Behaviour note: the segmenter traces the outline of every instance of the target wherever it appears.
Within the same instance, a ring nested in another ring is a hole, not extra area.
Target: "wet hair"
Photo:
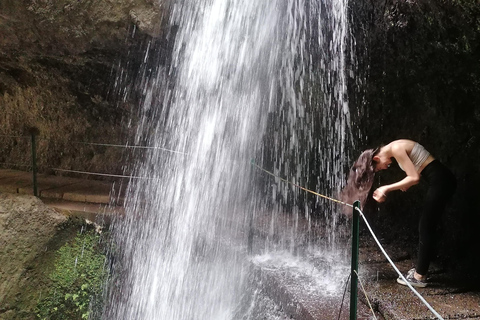
[[[374,156],[378,155],[381,149],[384,145],[383,144],[379,146],[374,149],[371,150],[373,150],[372,153],[372,162],[376,162],[373,159]]]
[[[374,180],[375,172],[375,163],[372,158],[379,153],[381,146],[374,149],[368,149],[362,152],[350,169],[346,185],[340,193],[340,199],[344,202],[350,204],[359,199],[362,209],[367,199]],[[344,213],[351,216],[351,210],[345,210]]]

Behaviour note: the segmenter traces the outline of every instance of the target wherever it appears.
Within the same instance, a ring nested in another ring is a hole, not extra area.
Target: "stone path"
[[[123,188],[110,182],[56,176],[41,174],[37,174],[37,192],[39,197],[48,205],[69,215],[81,216],[90,220],[95,221],[101,216],[102,221],[109,220],[113,214],[123,214]],[[27,194],[34,195],[34,190],[32,173],[28,172],[8,169],[0,169],[0,192]]]

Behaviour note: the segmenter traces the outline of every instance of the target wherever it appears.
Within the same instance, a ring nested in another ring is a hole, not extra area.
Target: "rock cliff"
[[[67,218],[46,206],[38,199],[32,196],[23,196],[0,193],[0,246],[1,250],[0,259],[0,319],[21,319],[25,314],[23,308],[30,309],[27,314],[31,312],[37,301],[39,292],[37,288],[45,277],[42,273],[44,269],[38,266],[46,263],[44,256],[49,254],[58,247],[61,241],[58,237],[62,229],[68,229]]]
[[[56,1],[33,0],[21,1],[8,0],[0,2],[0,136],[3,151],[0,157],[0,162],[14,164],[21,170],[30,163],[29,137],[18,137],[28,134],[31,127],[38,131],[38,166],[41,171],[58,168],[111,173],[122,173],[121,158],[126,156],[124,150],[87,146],[78,142],[126,144],[131,138],[136,123],[128,121],[136,115],[136,89],[125,89],[127,83],[117,80],[123,75],[136,73],[144,57],[144,49],[152,42],[160,43],[165,36],[165,16],[168,11],[167,2],[144,0],[78,1],[74,0]]]

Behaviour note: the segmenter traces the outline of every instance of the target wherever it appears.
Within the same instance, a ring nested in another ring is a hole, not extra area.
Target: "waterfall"
[[[168,68],[155,67],[151,76],[143,80],[144,88],[136,143],[147,143],[152,148],[136,166],[135,175],[143,178],[130,181],[125,217],[114,222],[114,231],[120,268],[115,273],[105,319],[233,319],[248,274],[247,235],[253,216],[269,208],[290,208],[295,216],[302,213],[311,218],[308,200],[297,202],[298,192],[278,181],[259,186],[258,173],[251,164],[252,159],[278,174],[326,192],[335,192],[344,177],[342,158],[348,141],[348,107],[346,99],[346,4],[338,0],[320,1],[296,0],[245,1],[231,0],[179,0],[172,7],[170,24],[177,29],[172,58]],[[327,203],[317,203],[328,226],[335,224],[336,208]]]

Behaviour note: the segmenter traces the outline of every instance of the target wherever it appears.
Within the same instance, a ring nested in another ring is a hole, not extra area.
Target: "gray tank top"
[[[427,160],[430,154],[423,146],[416,142],[409,156],[409,157],[414,165],[417,172],[425,161]],[[404,171],[405,171],[401,165],[402,164],[398,163],[399,167]]]

